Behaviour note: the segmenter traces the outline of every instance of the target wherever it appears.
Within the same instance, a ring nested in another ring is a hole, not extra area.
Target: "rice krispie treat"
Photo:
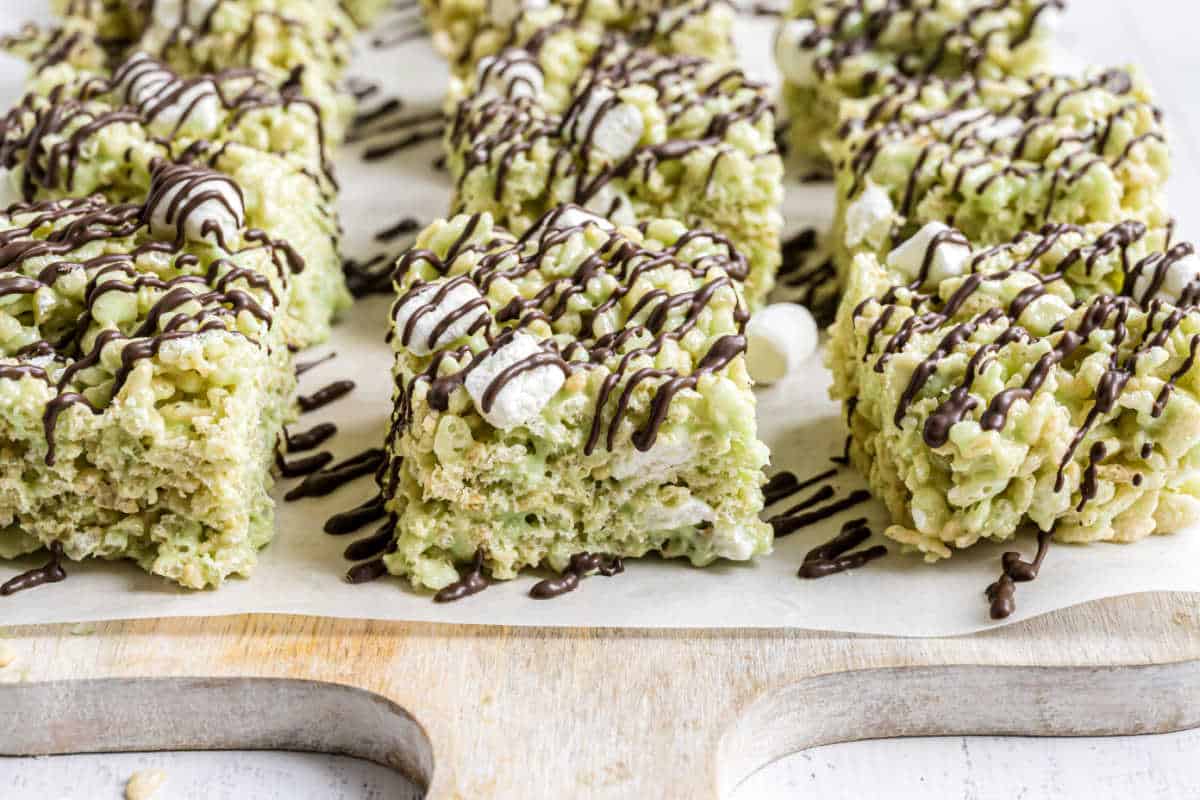
[[[758,519],[767,449],[756,437],[755,402],[745,364],[743,330],[747,315],[735,285],[746,266],[722,238],[666,219],[621,228],[576,206],[552,210],[519,239],[494,226],[488,214],[462,215],[432,224],[399,262],[391,339],[395,353],[396,403],[381,486],[396,527],[394,547],[384,558],[387,568],[420,586],[438,589],[458,579],[456,565],[468,563],[478,554],[494,579],[512,579],[520,569],[541,564],[562,572],[580,552],[636,557],[652,551],[706,565],[719,558],[745,560],[770,551],[772,530]]]
[[[201,139],[216,143],[235,142],[284,157],[325,181],[330,192],[336,184],[330,159],[330,144],[342,140],[343,130],[328,131],[319,106],[292,86],[279,89],[267,75],[252,68],[235,68],[193,77],[184,77],[158,59],[138,51],[119,62],[114,70],[78,70],[65,65],[39,74],[31,82],[30,91],[46,96],[49,102],[96,101],[115,107],[132,108],[150,133],[181,148]]]
[[[284,141],[299,127],[285,110],[254,112],[232,127],[232,140],[221,142],[176,135],[171,141],[163,138],[164,125],[190,125],[204,106],[220,114],[201,91],[167,106],[151,103],[141,110],[131,106],[114,106],[100,99],[80,100],[61,97],[62,89],[47,98],[31,93],[6,116],[0,129],[0,164],[8,169],[13,184],[26,200],[85,196],[99,192],[113,202],[139,201],[149,189],[155,165],[161,161],[198,163],[226,174],[242,187],[247,223],[276,242],[284,242],[294,276],[288,285],[286,332],[293,346],[304,346],[327,338],[332,320],[350,304],[338,253],[339,228],[328,179],[288,158],[241,144],[238,139],[256,140],[274,132]],[[306,112],[296,111],[302,121]]]
[[[111,205],[99,197],[46,201],[10,207],[0,215],[0,449],[0,556],[11,557],[48,546],[70,558],[132,559],[145,569],[191,588],[214,586],[231,574],[248,575],[274,530],[270,472],[276,439],[290,412],[295,379],[279,318],[288,297],[282,289],[290,278],[285,255],[246,227],[241,189],[226,177],[204,169],[176,168],[159,172],[145,204]]]
[[[729,0],[564,0],[424,0],[423,4],[435,47],[449,57],[457,72],[469,74],[480,59],[510,47],[543,46],[568,63],[590,58],[609,32],[638,45],[655,49],[665,54],[700,56],[731,65],[736,62],[732,33],[736,12]]]
[[[856,258],[826,359],[834,374],[833,396],[844,403],[851,431],[850,457],[894,517],[886,534],[936,560],[984,539],[1005,540],[1032,526],[1067,542],[1133,541],[1155,533],[1169,533],[1200,518],[1200,494],[1190,466],[1200,454],[1200,371],[1195,360],[1200,342],[1200,261],[1190,244],[1171,242],[1170,231],[1130,221],[1114,225],[1051,225],[996,247],[973,247],[958,231],[931,226],[881,261],[868,252]]]
[[[790,140],[794,153],[816,163],[826,163],[825,144],[833,138],[842,100],[867,97],[892,80],[940,76],[954,78],[966,75],[984,78],[1030,75],[1046,69],[1053,55],[1053,29],[1065,5],[1064,0],[915,0],[899,3],[889,0],[793,0],[792,9],[778,30],[775,45],[776,60],[784,79],[783,95],[790,122]]]
[[[782,163],[775,146],[773,110],[765,88],[739,71],[701,58],[662,55],[611,40],[579,74],[567,75],[548,52],[511,49],[481,62],[467,98],[459,103],[446,135],[449,168],[455,179],[455,208],[468,213],[488,212],[510,232],[524,233],[545,213],[563,203],[576,203],[621,225],[663,216],[725,235],[747,258],[751,269],[744,288],[750,305],[757,308],[771,288],[780,258]]]
[[[877,99],[844,104],[845,120],[831,149],[837,172],[837,205],[833,234],[836,259],[842,278],[855,252],[870,251],[881,257],[931,221],[952,225],[979,246],[1005,242],[1019,232],[1036,230],[1048,222],[1083,224],[1136,219],[1157,227],[1166,223],[1165,190],[1170,162],[1160,115],[1143,83],[1126,71],[1112,70],[1077,77],[1042,75],[1027,79],[945,81],[936,79],[906,86],[896,85]]]

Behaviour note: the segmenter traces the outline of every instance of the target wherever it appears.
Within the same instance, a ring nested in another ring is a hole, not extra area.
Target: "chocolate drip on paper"
[[[1023,561],[1019,552],[1006,552],[1002,558],[1002,576],[987,588],[986,595],[990,603],[990,615],[993,620],[1005,619],[1015,611],[1015,599],[1016,583],[1033,581],[1037,578],[1052,538],[1052,533],[1043,531],[1038,533],[1038,545],[1035,557],[1032,562]]]
[[[48,548],[51,554],[50,560],[45,564],[22,573],[8,580],[0,586],[0,596],[7,596],[45,584],[61,582],[67,578],[67,574],[62,565],[63,557],[63,547],[61,542],[51,542]]]

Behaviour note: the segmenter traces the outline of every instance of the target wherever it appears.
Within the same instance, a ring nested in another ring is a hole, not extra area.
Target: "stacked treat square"
[[[767,448],[759,441],[746,351],[749,318],[765,306],[780,267],[783,171],[771,92],[734,66],[733,8],[722,0],[424,0],[427,25],[451,69],[444,148],[454,194],[447,218],[432,223],[396,264],[389,339],[394,351],[394,402],[373,512],[388,516],[377,567],[456,597],[538,565],[578,576],[652,551],[701,565],[769,554],[773,529],[761,520]],[[850,431],[849,456],[894,517],[887,535],[933,560],[974,543],[1037,528],[1069,541],[1128,540],[1175,530],[1200,516],[1200,492],[1191,469],[1199,455],[1200,258],[1175,238],[1164,195],[1169,162],[1161,115],[1136,70],[1112,69],[1059,74],[1050,65],[1062,0],[795,0],[775,39],[794,156],[833,175],[838,201],[830,241],[842,296],[826,355]],[[282,426],[294,416],[292,352],[322,340],[350,302],[341,271],[330,150],[342,141],[354,103],[341,84],[353,34],[387,5],[377,0],[59,0],[60,26],[22,31],[7,42],[34,65],[28,92],[0,129],[0,159],[25,201],[0,215],[0,556],[53,545],[72,557],[126,557],[188,587],[204,587],[249,570],[272,533],[271,460]]]
[[[355,25],[350,10],[368,19],[371,3],[348,8],[332,0],[223,0],[177,4],[72,0],[57,4],[61,17],[51,29],[26,28],[5,40],[9,49],[27,56],[33,66],[27,92],[0,126],[0,160],[22,201],[0,213],[0,554],[9,558],[45,546],[70,558],[130,558],[152,572],[193,588],[218,585],[229,575],[248,574],[273,533],[272,470],[277,439],[295,413],[293,351],[326,339],[334,319],[350,305],[338,252],[339,226],[328,150],[339,143],[353,102],[339,87]]]

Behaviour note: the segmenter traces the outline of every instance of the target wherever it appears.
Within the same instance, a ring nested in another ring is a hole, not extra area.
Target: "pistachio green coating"
[[[882,87],[895,80],[936,76],[954,79],[959,77],[998,78],[1030,75],[1046,69],[1054,54],[1052,29],[1047,23],[1059,0],[963,0],[959,2],[927,1],[897,4],[888,0],[795,0],[784,19],[784,31],[793,19],[811,25],[806,39],[777,47],[776,52],[784,77],[783,100],[790,123],[789,139],[793,152],[814,164],[828,164],[825,147],[835,141],[842,101],[874,96]],[[806,65],[802,74],[793,65],[797,60]]]
[[[276,438],[290,415],[295,379],[282,329],[274,320],[283,277],[273,247],[235,241],[233,254],[211,243],[178,244],[152,239],[137,206],[114,207],[92,199],[60,201],[10,209],[0,216],[0,234],[9,255],[24,253],[0,272],[0,288],[20,280],[37,291],[0,292],[0,484],[0,556],[12,557],[58,541],[69,558],[133,559],[146,570],[191,588],[215,586],[230,575],[248,575],[273,532],[270,469]],[[81,241],[71,232],[83,224],[92,232]]]
[[[384,558],[389,570],[420,586],[437,589],[457,579],[457,568],[483,549],[485,568],[494,579],[511,579],[523,568],[543,565],[560,572],[579,551],[634,557],[653,551],[705,565],[719,558],[743,560],[770,552],[771,529],[758,519],[767,451],[755,433],[755,401],[741,353],[711,372],[698,366],[727,337],[737,337],[745,317],[725,266],[742,269],[720,238],[691,233],[679,222],[659,220],[617,230],[595,223],[544,229],[519,243],[484,214],[435,222],[420,235],[414,252],[398,266],[398,310],[419,281],[447,281],[463,275],[483,292],[487,323],[421,357],[409,348],[402,328],[393,329],[397,402],[383,483],[388,510],[396,515],[395,550]],[[430,403],[430,377],[451,375],[475,362],[485,363],[493,340],[516,327],[560,355],[570,374],[537,414],[520,425],[499,428],[485,418],[466,388],[454,388],[443,410]],[[696,378],[668,404],[653,442],[645,451],[634,444],[670,374]],[[610,352],[597,345],[622,329],[633,333]]]
[[[1127,277],[1173,253],[1192,252],[1188,246],[1169,244],[1168,232],[1128,223],[1124,226],[1054,226],[995,248],[976,248],[972,274],[947,280],[925,293],[897,285],[897,278],[869,252],[855,259],[846,296],[832,331],[826,360],[834,375],[833,398],[843,401],[851,433],[850,457],[893,516],[887,535],[935,561],[985,539],[1005,541],[1026,528],[1052,532],[1061,542],[1134,541],[1154,533],[1171,533],[1200,518],[1200,487],[1193,478],[1200,449],[1200,374],[1193,357],[1200,342],[1200,313],[1133,297]]]

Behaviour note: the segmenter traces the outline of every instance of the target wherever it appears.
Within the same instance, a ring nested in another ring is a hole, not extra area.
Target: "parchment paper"
[[[278,538],[264,551],[253,578],[232,580],[217,591],[188,592],[124,563],[68,564],[69,581],[0,599],[0,623],[16,624],[90,621],[104,619],[268,612],[474,624],[616,627],[789,627],[901,636],[958,635],[993,627],[982,591],[998,576],[1000,554],[1012,548],[1032,554],[1032,538],[1005,545],[981,545],[933,568],[889,545],[890,556],[853,572],[808,582],[795,577],[806,550],[831,537],[848,517],[867,515],[877,533],[886,524],[886,512],[876,503],[860,506],[778,542],[774,554],[750,565],[721,564],[702,570],[653,558],[628,563],[623,576],[586,578],[577,591],[548,602],[531,599],[526,592],[541,576],[527,575],[456,603],[440,605],[391,576],[366,585],[349,585],[341,579],[348,565],[340,553],[354,537],[331,537],[320,530],[325,519],[370,497],[375,486],[366,477],[325,498],[278,504]],[[1016,612],[1008,623],[1099,598],[1150,591],[1200,591],[1200,531],[1187,531],[1134,545],[1052,546],[1038,582],[1018,586]],[[370,164],[360,158],[364,147],[398,138],[395,134],[345,148],[338,158],[347,253],[362,258],[403,249],[408,239],[380,245],[372,235],[409,214],[424,223],[447,211],[450,177],[432,164],[441,152],[437,140]],[[378,296],[361,301],[327,347],[317,348],[304,359],[332,351],[338,356],[304,376],[307,392],[335,379],[354,378],[359,388],[333,405],[304,417],[296,430],[330,419],[341,431],[328,446],[339,459],[381,442],[390,408],[390,349],[383,343],[389,298]],[[790,469],[802,478],[830,469],[829,457],[840,453],[844,435],[837,407],[826,398],[828,376],[817,357],[792,381],[760,391],[760,426],[778,469]],[[364,47],[352,74],[381,81],[383,89],[363,105],[371,109],[390,96],[400,97],[411,115],[438,108],[447,73],[423,37],[393,48]],[[828,187],[801,184],[790,178],[786,218],[790,231],[826,221],[832,201]],[[771,21],[746,20],[739,33],[750,70],[768,78]],[[5,107],[19,92],[22,66],[6,59],[0,67]],[[851,468],[841,468],[835,482],[840,497],[863,484]],[[0,566],[0,580],[44,561],[44,554]],[[295,481],[282,481],[277,498]]]

